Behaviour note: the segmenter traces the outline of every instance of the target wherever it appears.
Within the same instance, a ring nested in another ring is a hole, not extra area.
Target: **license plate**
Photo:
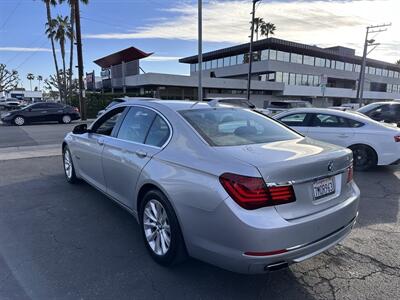
[[[327,196],[335,193],[335,189],[334,178],[330,177],[331,178],[327,178],[314,182],[313,187],[314,199],[316,200]]]

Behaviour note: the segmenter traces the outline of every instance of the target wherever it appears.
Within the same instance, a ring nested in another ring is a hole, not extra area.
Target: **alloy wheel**
[[[26,120],[22,117],[19,116],[15,118],[14,121],[16,125],[20,126],[24,125],[25,121]]]
[[[144,210],[143,219],[143,228],[147,242],[150,247],[154,253],[160,256],[164,256],[168,251],[170,247],[171,239],[171,231],[169,223],[168,216],[166,210],[162,204],[158,200],[152,199],[146,203]]]
[[[67,149],[64,154],[64,167],[65,173],[68,179],[71,179],[72,177],[72,167],[71,156],[69,150]]]
[[[71,117],[68,115],[64,115],[62,118],[62,122],[65,124],[69,124],[71,121]]]

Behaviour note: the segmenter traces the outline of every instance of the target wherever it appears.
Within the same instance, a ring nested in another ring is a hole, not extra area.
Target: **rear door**
[[[345,147],[349,146],[350,141],[354,136],[354,126],[349,126],[347,119],[337,115],[321,113],[321,114],[312,114],[311,125],[308,131],[308,136],[312,138]]]
[[[115,138],[105,141],[102,160],[103,164],[104,175],[107,187],[107,193],[120,202],[134,210],[137,210],[132,205],[135,194],[135,190],[136,184],[141,172],[144,167],[156,153],[158,153],[169,138],[171,130],[165,118],[156,111],[146,107],[136,106],[132,106],[127,113],[118,131],[114,136]]]
[[[311,114],[303,113],[294,113],[285,116],[279,119],[282,122],[286,125],[305,135],[307,135],[309,127]]]
[[[48,111],[46,118],[46,120],[51,121],[57,121],[61,120],[62,116],[64,112],[64,106],[58,103],[47,103],[47,107]]]

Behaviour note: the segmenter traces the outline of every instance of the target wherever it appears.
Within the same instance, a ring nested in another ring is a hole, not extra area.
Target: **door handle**
[[[135,152],[138,157],[143,158],[147,156],[147,153],[144,151],[142,150],[138,150]]]
[[[97,141],[98,145],[104,145],[104,141],[102,139],[98,139]]]

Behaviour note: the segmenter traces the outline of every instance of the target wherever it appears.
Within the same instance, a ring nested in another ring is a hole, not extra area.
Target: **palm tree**
[[[30,89],[32,92],[32,80],[36,79],[35,78],[35,77],[32,73],[28,73],[27,76],[27,78],[30,82]]]
[[[264,24],[265,24],[265,20],[264,22],[263,18],[256,17],[254,20],[254,29],[255,27],[254,31],[256,34],[256,40],[258,40],[259,36],[260,27]]]
[[[76,0],[59,0],[60,4],[66,1],[67,1],[69,6],[70,6],[70,31],[69,35],[70,41],[70,52],[68,81],[68,85],[69,89],[68,93],[71,97],[72,93],[72,86],[73,66],[73,55],[74,51],[75,31],[75,4]],[[89,0],[80,0],[83,4],[87,5],[89,2]]]
[[[400,59],[396,61],[395,64],[400,65]]]
[[[38,74],[37,79],[39,83],[38,86],[40,91],[41,87],[41,82],[43,79],[43,78],[40,74],[39,76]]]
[[[61,84],[59,73],[59,70],[56,53],[54,41],[54,37],[53,35],[49,35],[47,31],[48,29],[47,27],[46,32],[46,33],[51,42],[53,57],[55,67],[57,76],[57,81],[60,86]],[[57,5],[57,0],[42,0],[42,2],[44,2],[46,6],[47,20],[46,27],[49,26],[50,26],[52,18],[51,13],[51,6],[53,6],[53,7]]]
[[[261,36],[266,36],[267,39],[270,36],[268,35],[273,35],[275,34],[276,26],[272,23],[271,22],[265,23],[264,21],[264,25],[263,23],[260,28]]]
[[[66,44],[66,40],[70,38],[71,29],[70,28],[69,17],[67,16],[64,17],[59,14],[56,19],[51,20],[51,24],[48,28],[49,34],[59,43],[63,67],[62,72],[63,75],[62,78],[63,79],[61,84],[62,88],[60,90],[60,95],[62,95],[63,100],[66,100],[66,89],[67,85],[66,78],[66,67],[65,58],[66,50],[65,48]],[[61,82],[61,77],[60,80]]]

